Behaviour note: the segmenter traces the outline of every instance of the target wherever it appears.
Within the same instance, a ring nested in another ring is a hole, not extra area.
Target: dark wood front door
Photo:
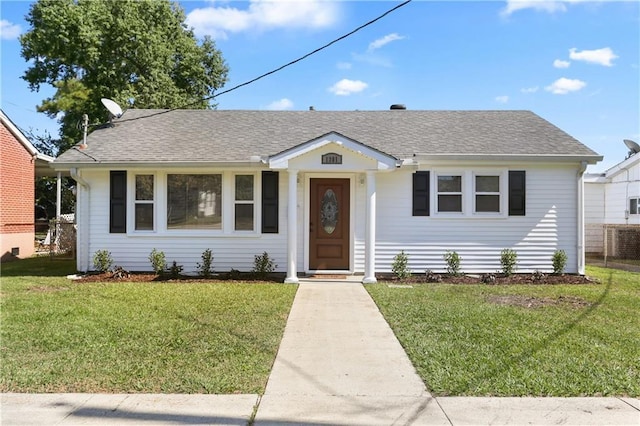
[[[339,179],[310,179],[310,211],[309,236],[310,252],[309,267],[313,270],[349,270],[350,236],[349,228],[350,224],[350,179]]]

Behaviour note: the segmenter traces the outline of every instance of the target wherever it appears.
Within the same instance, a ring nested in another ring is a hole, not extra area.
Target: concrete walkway
[[[428,393],[399,343],[363,286],[357,283],[305,282],[300,285],[287,324],[282,342],[264,395],[167,395],[1,394],[0,425],[112,425],[129,424],[158,425],[201,424],[234,425],[271,425],[601,425],[640,425],[640,400],[628,398],[497,398],[433,397]]]
[[[450,424],[436,402],[429,394],[398,341],[363,286],[357,283],[301,283],[292,308],[278,354],[256,416],[256,425],[280,424],[293,421],[305,424],[405,424],[413,422],[424,424],[427,419],[434,424]]]

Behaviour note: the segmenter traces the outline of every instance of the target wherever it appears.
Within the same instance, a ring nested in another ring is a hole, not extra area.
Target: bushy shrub
[[[501,253],[500,261],[502,266],[502,273],[507,276],[508,276],[514,273],[516,269],[517,259],[517,254],[514,250],[508,249],[503,249]]]
[[[203,263],[198,263],[197,266],[198,274],[206,278],[212,277],[211,276],[214,271],[212,265],[214,256],[213,255],[212,250],[208,249],[203,252],[201,258]]]
[[[151,252],[149,256],[149,260],[152,266],[153,270],[156,275],[162,275],[166,269],[167,265],[165,255],[163,251],[159,251],[154,248]]]
[[[408,255],[403,251],[402,251],[394,257],[392,265],[392,271],[398,279],[405,279],[411,276],[411,272],[408,266]]]
[[[277,266],[274,262],[269,256],[269,255],[266,251],[259,255],[254,255],[254,266],[252,270],[252,273],[261,278],[266,278],[270,274],[274,272]]]
[[[94,253],[93,260],[94,269],[102,273],[109,271],[113,263],[113,259],[110,252],[106,250],[99,250]]]
[[[553,274],[563,274],[568,259],[566,253],[562,250],[556,250],[552,256]]]
[[[460,266],[462,258],[460,256],[456,251],[451,251],[447,250],[443,257],[447,265],[447,273],[454,276],[458,276],[460,273]]]

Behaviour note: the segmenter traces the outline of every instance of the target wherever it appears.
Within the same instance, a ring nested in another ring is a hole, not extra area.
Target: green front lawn
[[[63,276],[74,271],[73,262],[57,261],[41,258],[2,264],[0,296],[1,322],[0,357],[0,392],[60,392],[231,393],[263,393],[281,338],[297,286],[280,284],[244,283],[74,283]]]
[[[594,267],[588,267],[587,274],[600,280],[600,284],[578,285],[508,285],[504,286],[425,284],[407,288],[391,288],[384,284],[369,285],[367,288],[402,344],[421,377],[434,395],[559,396],[640,396],[640,274]]]

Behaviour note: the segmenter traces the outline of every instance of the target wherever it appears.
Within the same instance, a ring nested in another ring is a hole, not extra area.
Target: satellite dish
[[[632,140],[624,139],[623,141],[625,145],[629,148],[629,157],[637,153],[640,153],[640,145]]]
[[[106,98],[102,98],[101,101],[102,103],[106,108],[109,112],[111,116],[110,118],[119,118],[122,116],[123,112],[120,106],[114,101],[110,99]]]

